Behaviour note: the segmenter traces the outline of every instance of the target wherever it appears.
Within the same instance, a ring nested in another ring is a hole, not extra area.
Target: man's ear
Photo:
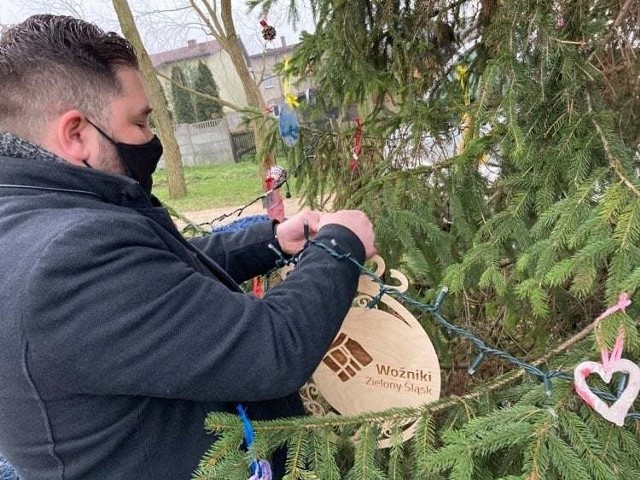
[[[55,153],[70,163],[75,165],[82,166],[84,162],[91,158],[93,153],[99,149],[99,141],[97,137],[97,131],[87,122],[86,117],[80,110],[69,110],[58,117],[54,133],[55,139]]]

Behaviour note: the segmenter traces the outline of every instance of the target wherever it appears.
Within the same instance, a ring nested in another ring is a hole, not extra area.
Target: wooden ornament
[[[315,415],[356,415],[367,412],[376,412],[395,407],[417,407],[438,399],[440,394],[441,377],[438,359],[434,348],[424,329],[410,312],[397,301],[388,295],[383,295],[377,308],[366,308],[367,303],[379,293],[379,285],[366,275],[361,275],[358,288],[358,295],[331,347],[315,371],[311,381],[300,391],[306,408]],[[407,277],[395,270],[391,270],[389,275],[401,284],[392,288],[406,292],[408,285]],[[413,437],[416,422],[412,421],[402,425],[403,440]],[[378,444],[383,448],[390,446],[391,430],[384,427]],[[381,257],[374,257],[377,268],[376,274],[379,278],[386,268]]]
[[[635,363],[627,359],[618,359],[608,364],[608,369],[601,363],[589,361],[583,362],[578,365],[574,372],[574,379],[576,392],[587,404],[604,418],[609,421],[619,426],[623,426],[626,415],[640,392],[640,367]],[[606,383],[610,382],[615,372],[626,372],[629,376],[627,386],[620,396],[617,401],[610,406],[595,394],[591,390],[586,382],[586,378],[593,373],[598,374]]]

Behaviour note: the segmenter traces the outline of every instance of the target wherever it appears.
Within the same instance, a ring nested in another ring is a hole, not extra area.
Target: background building
[[[255,79],[259,84],[266,105],[274,107],[273,112],[275,116],[278,116],[279,106],[284,103],[284,77],[276,72],[276,65],[284,63],[287,57],[291,56],[296,45],[287,45],[284,35],[280,39],[280,47],[267,49],[263,52],[249,56],[248,61],[249,67]],[[301,94],[311,87],[308,81],[293,76],[290,80],[291,93],[296,94]]]
[[[211,40],[199,43],[195,40],[189,40],[187,46],[172,50],[150,55],[151,60],[156,70],[167,77],[171,78],[171,71],[174,66],[181,68],[187,77],[193,81],[191,77],[195,75],[199,61],[203,61],[211,71],[219,89],[220,99],[242,108],[247,107],[247,102],[240,78],[235,69],[228,53],[224,51],[217,41]],[[161,77],[161,81],[170,105],[174,105],[171,90],[171,84],[169,80]],[[228,115],[236,112],[228,107],[223,108],[232,129],[237,125],[234,115]],[[246,58],[248,58],[244,45],[239,41]]]

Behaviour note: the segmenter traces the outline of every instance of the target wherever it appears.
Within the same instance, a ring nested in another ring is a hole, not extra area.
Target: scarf
[[[64,162],[64,160],[39,146],[13,134],[9,133],[0,133],[0,156],[31,159],[36,158],[41,160],[57,162]]]

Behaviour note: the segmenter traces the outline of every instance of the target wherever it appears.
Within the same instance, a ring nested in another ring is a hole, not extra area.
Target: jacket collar
[[[231,289],[235,291],[242,291],[232,278],[218,265],[184,239],[175,227],[166,209],[158,208],[161,204],[155,197],[147,195],[138,182],[125,176],[108,174],[98,170],[82,167],[76,167],[45,151],[45,155],[35,151],[36,158],[25,155],[15,156],[0,156],[0,198],[12,189],[59,192],[77,195],[86,195],[88,199],[95,198],[116,205],[136,209],[142,214],[153,219],[183,243],[187,248],[194,251],[205,268]]]
[[[125,176],[110,174],[94,169],[74,166],[61,159],[57,161],[45,161],[52,158],[33,157],[27,158],[0,156],[0,196],[4,195],[1,191],[8,188],[61,191],[95,197],[112,204],[134,208],[148,208],[156,206],[136,181]],[[49,154],[55,159],[59,158]]]

